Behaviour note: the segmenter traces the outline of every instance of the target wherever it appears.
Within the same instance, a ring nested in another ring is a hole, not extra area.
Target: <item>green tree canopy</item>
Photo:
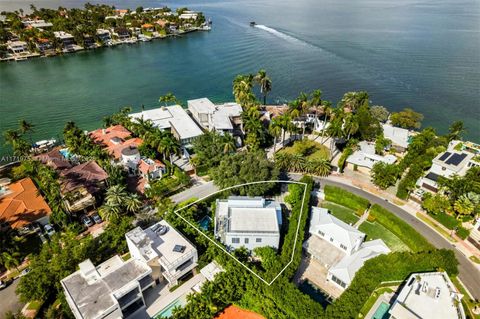
[[[410,108],[405,108],[403,111],[397,112],[392,113],[390,118],[392,125],[403,128],[410,129],[419,129],[421,126],[421,122],[424,117],[421,113],[416,112]]]

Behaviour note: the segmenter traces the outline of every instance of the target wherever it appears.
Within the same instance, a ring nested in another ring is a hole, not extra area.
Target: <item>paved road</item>
[[[468,259],[465,255],[455,248],[451,243],[422,222],[407,212],[395,205],[388,202],[381,198],[362,190],[349,185],[347,185],[322,178],[316,178],[322,188],[326,185],[338,186],[364,198],[368,199],[371,203],[379,205],[387,209],[405,221],[413,227],[427,239],[431,243],[438,248],[442,248],[453,249],[459,262],[459,278],[462,281],[474,298],[479,299],[480,297],[480,272]]]
[[[218,188],[212,183],[214,182],[207,182],[209,183],[202,184],[195,186],[177,194],[173,195],[171,198],[173,202],[178,203],[194,198],[199,199],[211,194],[218,190]]]
[[[469,261],[467,257],[457,249],[451,243],[415,217],[410,214],[399,207],[377,196],[352,186],[322,178],[315,178],[322,186],[329,185],[337,186],[345,189],[353,193],[368,199],[371,203],[380,205],[393,213],[412,226],[437,248],[445,248],[453,250],[459,262],[459,278],[464,284],[475,299],[480,299],[480,271]],[[211,182],[185,190],[173,196],[172,200],[178,203],[194,197],[199,198],[206,196],[214,192],[219,189]],[[292,175],[289,178],[298,180],[301,176]]]
[[[20,303],[16,294],[15,295],[15,290],[18,284],[19,280],[15,280],[11,285],[6,288],[2,290],[0,290],[0,318],[3,319],[6,312],[9,311],[15,312],[23,307],[24,304]]]

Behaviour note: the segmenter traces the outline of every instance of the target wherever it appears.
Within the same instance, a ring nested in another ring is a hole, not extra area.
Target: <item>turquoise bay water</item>
[[[480,141],[480,2],[473,0],[402,0],[393,2],[384,0],[295,0],[182,1],[176,0],[165,3],[171,7],[186,6],[203,11],[214,23],[212,32],[196,33],[180,38],[109,48],[52,58],[43,58],[17,63],[0,63],[0,131],[15,127],[20,119],[26,119],[37,125],[33,139],[56,137],[67,120],[73,120],[86,130],[100,126],[102,117],[128,104],[138,111],[143,103],[147,107],[155,106],[160,95],[171,90],[181,101],[205,96],[214,101],[232,100],[231,83],[235,75],[265,68],[274,81],[269,102],[281,102],[295,97],[300,91],[323,90],[324,97],[336,103],[345,91],[366,89],[370,94],[372,102],[396,111],[408,106],[425,114],[424,126],[431,125],[443,134],[452,120],[464,120],[468,129],[468,138]],[[82,6],[83,0],[53,1],[0,0],[0,10],[13,9],[31,2],[38,6]],[[165,2],[149,1],[107,1],[117,7],[160,6]],[[253,20],[262,26],[254,29],[247,24]]]

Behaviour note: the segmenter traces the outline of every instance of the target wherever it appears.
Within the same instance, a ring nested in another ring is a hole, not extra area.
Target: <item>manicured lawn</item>
[[[321,207],[328,209],[331,213],[334,216],[348,224],[355,224],[359,219],[359,218],[352,209],[333,203],[329,202],[322,202]]]
[[[409,249],[407,245],[399,239],[396,235],[391,232],[386,228],[380,224],[376,222],[370,223],[372,222],[365,221],[359,226],[359,230],[363,232],[367,235],[367,240],[374,239],[382,239],[389,248],[393,251],[408,251]]]
[[[368,200],[362,197],[356,195],[345,190],[341,188],[329,185],[324,186],[325,198],[328,201],[336,203],[349,208],[360,214],[361,214],[368,208],[370,204]]]
[[[291,146],[283,148],[280,152],[284,152],[292,155],[299,154],[304,155],[307,159],[312,161],[322,159],[327,159],[330,157],[330,153],[327,147],[321,144],[314,141],[308,140],[303,140],[301,141],[297,141]]]
[[[441,227],[426,216],[420,213],[417,213],[416,216],[424,222],[426,223],[433,228],[443,236],[443,237],[447,239],[451,242],[456,242],[456,240],[451,237],[449,232],[448,232],[443,228]]]

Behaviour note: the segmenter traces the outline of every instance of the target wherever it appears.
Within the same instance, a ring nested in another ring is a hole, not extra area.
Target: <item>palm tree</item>
[[[159,152],[163,154],[164,159],[166,159],[166,156],[169,156],[170,163],[172,163],[172,156],[175,154],[179,154],[180,152],[180,145],[176,139],[171,135],[165,135],[161,140],[158,149]]]
[[[281,135],[283,130],[278,120],[274,119],[270,122],[269,128],[269,132],[274,138],[274,147],[273,151],[275,154],[276,150],[277,138]]]
[[[460,139],[462,134],[465,133],[466,130],[465,130],[463,121],[454,121],[449,128],[449,134],[447,135],[449,140],[450,141],[454,140],[458,140]]]
[[[266,105],[266,99],[267,95],[272,89],[272,83],[271,79],[267,76],[266,71],[262,69],[258,71],[257,75],[255,76],[255,80],[260,86],[260,91],[263,96],[263,104]]]
[[[167,105],[167,103],[175,103],[179,104],[179,102],[175,96],[172,92],[169,92],[159,98],[159,102],[164,102],[165,104],[165,108]]]
[[[28,132],[32,132],[33,130],[34,125],[29,122],[28,122],[25,120],[21,120],[20,123],[20,130],[22,134],[26,134]]]
[[[322,128],[321,144],[323,144],[324,140],[324,135],[326,130],[325,128],[328,116],[329,117],[333,111],[332,107],[331,102],[327,101],[322,101],[322,108],[324,116],[324,118]]]
[[[459,218],[472,214],[475,208],[475,207],[474,203],[470,200],[466,193],[465,195],[463,195],[455,202],[454,207],[455,211],[458,213],[457,218]]]
[[[333,121],[331,121],[330,125],[327,130],[327,133],[331,139],[330,151],[331,155],[331,159],[333,159],[334,153],[334,147],[336,139],[343,137],[344,131],[343,133],[342,122],[341,118],[337,118]]]
[[[235,141],[232,135],[230,134],[225,134],[222,138],[223,149],[223,153],[226,154],[230,153],[235,151],[236,148]]]
[[[98,210],[99,213],[103,219],[109,221],[113,220],[118,219],[119,216],[121,211],[120,212],[120,207],[107,204],[103,204]]]
[[[235,98],[236,102],[243,106],[245,106],[244,104],[252,100],[256,100],[252,92],[254,77],[255,76],[251,75],[239,75],[234,79],[233,84],[233,94]]]
[[[118,207],[122,207],[124,204],[125,199],[128,195],[124,186],[120,185],[114,185],[110,187],[109,187],[106,192],[106,202],[108,206]]]
[[[357,119],[356,116],[355,116],[350,113],[349,113],[344,120],[344,123],[343,128],[345,132],[347,135],[347,140],[349,140],[351,135],[353,135],[357,132],[359,128],[359,124]]]
[[[325,176],[329,175],[329,174],[331,170],[331,166],[330,162],[326,159],[318,159],[320,160],[310,161],[309,163],[311,170],[311,172],[315,174],[316,175],[324,177]]]
[[[18,252],[9,252],[5,251],[3,252],[2,252],[0,257],[1,261],[5,268],[10,269],[13,267],[18,270],[18,266],[20,265],[20,253]]]
[[[134,213],[139,211],[143,204],[138,195],[136,194],[131,194],[130,196],[126,197],[125,206],[125,207],[128,212]]]

